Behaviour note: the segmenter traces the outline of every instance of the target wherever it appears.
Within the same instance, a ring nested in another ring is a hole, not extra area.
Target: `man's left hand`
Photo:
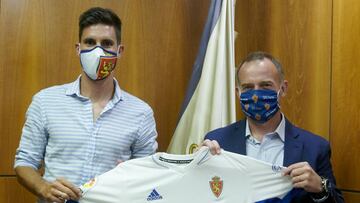
[[[319,193],[323,190],[321,182],[321,178],[312,168],[308,163],[309,162],[300,162],[291,165],[284,170],[284,175],[288,175],[292,178],[293,186],[296,188],[303,188],[305,191],[313,193]]]
[[[211,154],[215,155],[219,155],[221,153],[221,149],[219,143],[215,140],[211,140],[207,139],[205,140],[200,144],[199,148],[203,147],[201,146],[205,146],[209,147]]]

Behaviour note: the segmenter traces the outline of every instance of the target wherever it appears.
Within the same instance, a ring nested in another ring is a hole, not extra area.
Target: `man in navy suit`
[[[277,165],[282,165],[287,167],[283,175],[289,175],[292,179],[294,186],[296,192],[292,202],[344,202],[341,192],[337,188],[330,161],[331,152],[329,142],[321,137],[299,128],[291,124],[280,110],[280,99],[286,95],[288,84],[284,77],[281,65],[274,57],[267,53],[261,52],[255,52],[248,55],[248,57],[242,62],[237,71],[237,80],[238,84],[236,88],[237,96],[239,97],[242,110],[246,116],[246,120],[241,120],[226,127],[218,129],[208,133],[205,137],[204,145],[210,146],[211,149],[219,152],[219,147],[231,152],[247,155],[257,159]]]

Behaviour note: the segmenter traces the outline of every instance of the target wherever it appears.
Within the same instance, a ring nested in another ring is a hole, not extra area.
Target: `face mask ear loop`
[[[80,47],[80,43],[77,43],[78,47],[78,55],[80,56],[81,51]]]
[[[238,90],[239,98],[241,98],[241,92],[239,87]]]
[[[116,55],[118,59],[121,55],[120,49],[121,45],[118,45],[117,52],[115,53],[118,55]]]
[[[281,108],[279,100],[280,94],[280,93],[282,86],[280,86],[280,88],[277,93],[277,104],[280,110],[280,108]]]

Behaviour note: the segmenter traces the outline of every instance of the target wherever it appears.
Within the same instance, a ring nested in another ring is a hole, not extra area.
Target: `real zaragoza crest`
[[[221,177],[215,176],[212,179],[212,181],[209,181],[210,187],[213,193],[217,198],[221,195],[223,187],[223,181],[219,178]]]

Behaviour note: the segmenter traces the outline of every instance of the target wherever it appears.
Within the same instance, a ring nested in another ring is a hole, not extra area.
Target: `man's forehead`
[[[242,82],[246,82],[248,80],[254,80],[258,82],[263,81],[270,81],[279,80],[280,76],[275,66],[269,59],[265,58],[266,59],[261,59],[248,62],[244,63],[241,67],[239,71],[239,78]]]
[[[267,58],[262,58],[264,59],[255,59],[257,60],[248,61],[242,64],[241,69],[245,67],[250,67],[248,66],[254,67],[252,66],[259,67],[264,67],[273,68],[277,69],[276,68],[274,64],[271,60]]]
[[[116,35],[114,27],[110,25],[100,24],[94,24],[96,25],[91,25],[83,29],[82,37],[99,37],[116,38]]]
[[[90,25],[84,28],[84,29],[88,29],[87,28],[92,30],[97,29],[114,29],[114,26],[100,23],[96,24]]]

